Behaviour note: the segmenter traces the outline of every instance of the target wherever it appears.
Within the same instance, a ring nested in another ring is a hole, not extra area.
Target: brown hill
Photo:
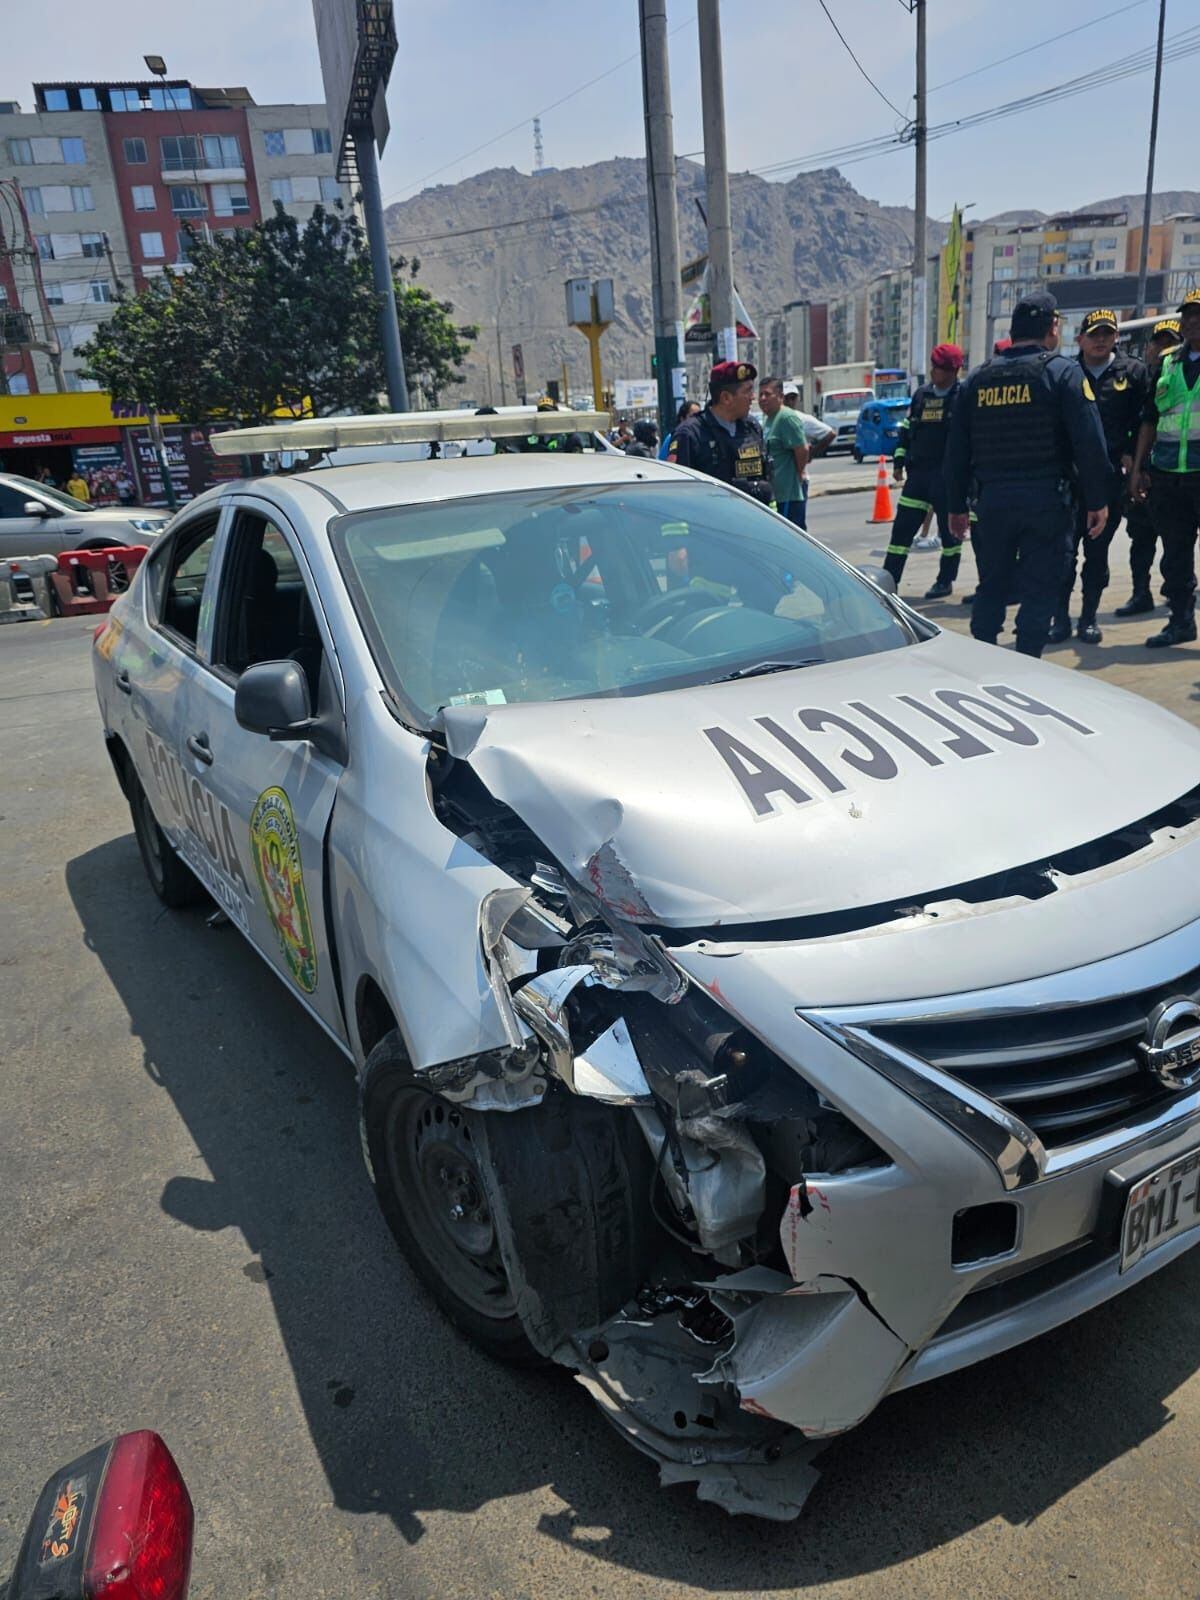
[[[506,398],[513,399],[511,345],[522,343],[530,390],[539,389],[567,363],[575,392],[589,387],[586,342],[565,324],[563,281],[573,275],[613,277],[618,318],[604,339],[605,378],[646,376],[653,341],[646,187],[642,160],[622,158],[533,176],[510,169],[493,169],[452,185],[440,185],[387,209],[388,232],[394,250],[420,259],[420,281],[454,304],[456,318],[481,325],[467,388],[472,397],[486,397],[491,368],[492,395],[499,402],[498,366],[504,366]],[[730,177],[737,286],[753,320],[791,300],[853,284],[908,261],[911,212],[868,200],[837,172],[829,169],[775,184],[746,173]],[[683,160],[678,183],[681,254],[685,261],[704,252],[705,235],[697,204],[704,196],[703,167]],[[943,233],[931,229],[931,246]]]

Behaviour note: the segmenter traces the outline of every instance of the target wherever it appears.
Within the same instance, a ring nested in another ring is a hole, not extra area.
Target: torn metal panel
[[[703,1385],[693,1368],[704,1363],[709,1353],[670,1316],[634,1320],[621,1316],[589,1336],[577,1336],[555,1354],[555,1359],[576,1369],[576,1376],[598,1404],[607,1420],[644,1454],[657,1462],[663,1484],[695,1482],[699,1498],[716,1503],[732,1514],[745,1513],[777,1520],[791,1520],[800,1512],[819,1475],[812,1464],[819,1448],[786,1428],[738,1404],[734,1392]]]
[[[653,1104],[653,1097],[624,1019],[619,1019],[574,1059],[572,1086],[576,1092],[611,1105]]]
[[[573,1086],[575,1053],[565,1009],[566,1003],[574,989],[591,975],[592,968],[584,965],[574,965],[535,976],[518,990],[513,998],[514,1008],[540,1038],[547,1049],[550,1069],[569,1086]]]
[[[735,1385],[743,1406],[785,1422],[811,1437],[825,1437],[845,1431],[863,1419],[879,1401],[909,1353],[908,1347],[869,1309],[858,1292],[843,1279],[820,1277],[787,1294],[763,1296],[756,1304],[734,1317],[735,1341],[732,1351],[718,1360],[705,1380]]]

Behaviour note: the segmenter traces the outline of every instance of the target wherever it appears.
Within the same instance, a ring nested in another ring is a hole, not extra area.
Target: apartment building
[[[187,271],[188,225],[206,235],[269,218],[277,202],[303,222],[316,206],[349,197],[337,180],[326,108],[318,105],[257,106],[246,88],[200,88],[183,79],[114,83],[80,81],[33,84],[34,109],[25,112],[16,101],[0,101],[0,193],[9,201],[0,211],[0,311],[24,312],[44,342],[59,344],[63,387],[74,390],[96,387],[82,376],[79,351],[107,315],[119,290],[136,291],[164,271]],[[58,388],[53,362],[19,339],[20,318],[8,322],[2,365],[9,393],[25,393]]]
[[[790,378],[806,373],[815,365],[825,365],[827,357],[827,309],[824,303],[813,303],[807,300],[797,300],[784,305],[780,310],[764,314],[759,320],[760,336],[757,357],[760,373]]]
[[[827,305],[827,364],[840,364],[867,359],[867,297],[865,287],[860,286],[828,299]]]
[[[1070,343],[1085,311],[1100,302],[1119,310],[1134,303],[1127,290],[1114,281],[1126,272],[1130,230],[1126,212],[1060,215],[1035,224],[988,223],[967,228],[964,285],[964,323],[968,358],[975,363],[987,357],[996,339],[1005,335],[1013,304],[1038,285],[1051,289],[1064,311],[1063,340]],[[1092,287],[1091,279],[1109,279],[1104,290]]]

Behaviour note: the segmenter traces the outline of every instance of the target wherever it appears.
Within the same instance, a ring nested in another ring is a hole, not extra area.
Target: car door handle
[[[190,754],[205,765],[211,765],[214,758],[206,733],[187,737],[186,747]]]
[[[128,695],[132,695],[132,685],[128,672],[124,670],[119,670],[115,676],[115,684],[118,690],[124,694]]]

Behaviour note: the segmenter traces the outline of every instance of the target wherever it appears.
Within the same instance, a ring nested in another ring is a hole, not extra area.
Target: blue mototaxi
[[[873,399],[864,404],[858,415],[853,453],[855,461],[860,462],[866,457],[894,457],[898,442],[900,426],[909,409],[910,399],[904,398]]]

